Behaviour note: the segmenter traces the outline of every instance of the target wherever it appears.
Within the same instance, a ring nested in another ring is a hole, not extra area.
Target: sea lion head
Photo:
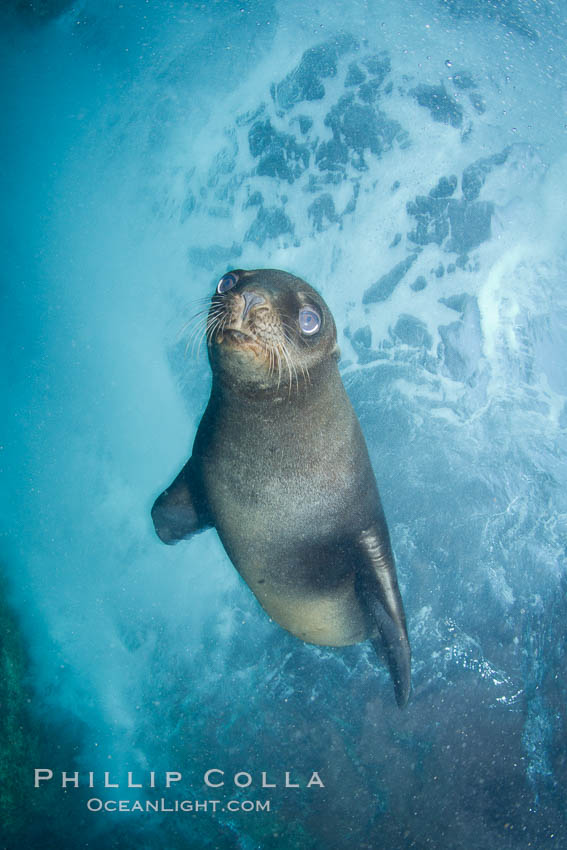
[[[228,380],[231,385],[247,386],[253,391],[264,390],[297,389],[310,383],[316,372],[331,362],[336,365],[339,353],[335,323],[327,306],[319,293],[302,279],[283,271],[272,269],[253,270],[249,271],[238,269],[226,273],[219,281],[212,299],[207,322],[207,337],[209,357],[214,376],[223,381]]]

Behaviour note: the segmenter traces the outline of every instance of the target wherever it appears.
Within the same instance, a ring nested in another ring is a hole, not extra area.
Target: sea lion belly
[[[250,406],[233,412],[227,398],[217,410],[214,400],[203,421],[203,429],[197,438],[198,454],[205,458],[201,473],[218,534],[231,560],[270,617],[287,630],[308,643],[333,646],[352,645],[375,635],[356,593],[356,557],[349,542],[357,530],[353,517],[364,527],[376,510],[375,483],[358,423],[341,383],[330,417],[328,403],[319,414],[316,399],[310,398],[310,414],[317,426],[308,440],[301,439],[296,417],[297,399],[281,402],[276,414]],[[247,446],[245,439],[234,437],[237,419],[239,435],[254,433],[254,443]],[[366,508],[361,507],[361,492],[367,493]]]

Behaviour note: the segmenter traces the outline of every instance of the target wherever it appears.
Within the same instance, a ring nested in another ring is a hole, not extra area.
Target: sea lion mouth
[[[238,328],[223,328],[216,333],[215,342],[218,345],[228,344],[229,348],[238,350],[251,352],[257,358],[264,358],[269,355],[267,346],[255,335],[239,329]]]
[[[225,337],[234,342],[239,343],[256,343],[257,341],[253,336],[239,329],[227,327],[229,328],[224,328],[217,333],[216,338],[216,342],[220,344],[223,342]]]
[[[240,329],[232,328],[228,328],[224,333],[228,332],[234,339],[239,341],[252,340],[255,338],[249,333]]]

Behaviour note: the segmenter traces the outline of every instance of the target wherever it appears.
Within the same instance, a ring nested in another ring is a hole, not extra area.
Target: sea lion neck
[[[211,393],[211,401],[225,407],[238,408],[244,416],[249,408],[256,417],[264,409],[271,418],[291,409],[307,409],[322,403],[328,404],[334,393],[344,394],[344,389],[335,359],[327,359],[320,363],[307,374],[283,375],[279,384],[271,382],[263,385],[255,381],[234,380],[234,375],[220,370],[214,372]]]

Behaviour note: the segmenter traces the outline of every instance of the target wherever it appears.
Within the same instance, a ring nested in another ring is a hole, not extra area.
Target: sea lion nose
[[[264,303],[265,299],[261,296],[252,291],[246,291],[242,293],[245,302],[245,306],[242,315],[242,319],[244,320],[253,306]]]

